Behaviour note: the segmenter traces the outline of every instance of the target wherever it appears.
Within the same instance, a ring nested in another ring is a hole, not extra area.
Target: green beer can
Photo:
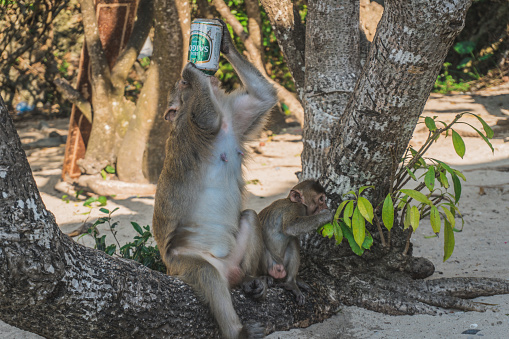
[[[188,61],[193,63],[207,75],[214,75],[218,69],[222,34],[222,25],[217,20],[205,19],[196,19],[192,21],[190,35]]]

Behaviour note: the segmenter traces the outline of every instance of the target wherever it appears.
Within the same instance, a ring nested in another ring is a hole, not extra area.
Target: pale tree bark
[[[305,125],[303,133],[302,173],[299,179],[318,179],[324,172],[325,161],[333,136],[333,126],[337,125],[352,94],[361,69],[360,63],[359,12],[359,1],[350,1],[318,0],[309,2],[308,13],[306,24],[306,47],[305,60],[306,64],[304,98],[305,116]]]
[[[120,180],[139,183],[156,182],[160,173],[164,159],[164,142],[166,141],[168,128],[163,118],[163,114],[166,108],[168,93],[173,87],[173,82],[180,77],[180,73],[187,57],[187,43],[189,39],[190,15],[189,0],[155,0],[155,19],[154,52],[145,82],[140,95],[122,145],[118,152],[117,165],[117,173]]]
[[[153,0],[146,0],[143,5],[138,7],[138,18],[133,29],[136,33],[131,36],[126,47],[111,70],[109,65],[100,39],[95,8],[93,0],[81,0],[80,3],[85,33],[85,39],[91,64],[92,102],[93,115],[92,120],[92,128],[89,141],[84,159],[80,159],[78,163],[83,173],[96,174],[106,166],[115,164],[118,150],[122,147],[122,142],[135,106],[124,97],[125,82],[129,72],[140,51],[152,25]]]
[[[223,0],[213,0],[213,5],[219,13],[232,28],[235,34],[240,37],[243,42],[247,52],[247,57],[277,90],[279,100],[287,105],[290,111],[302,126],[304,122],[304,113],[302,105],[295,95],[269,77],[265,68],[265,65],[262,46],[261,21],[259,6],[258,1],[250,0],[245,0],[246,12],[248,16],[248,33],[245,32],[242,25],[231,12],[229,8]]]
[[[349,103],[341,120],[333,126],[331,149],[327,158],[322,180],[330,196],[337,201],[346,192],[364,185],[375,185],[374,203],[388,193],[393,160],[401,157],[411,138],[414,129],[448,51],[455,38],[463,28],[466,12],[470,5],[471,0],[424,0],[402,1],[387,0],[385,4],[385,9],[373,41],[366,66],[356,86],[354,95]]]

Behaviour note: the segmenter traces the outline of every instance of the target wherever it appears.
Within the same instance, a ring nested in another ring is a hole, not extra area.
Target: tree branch
[[[99,79],[107,82],[111,84],[111,75],[110,70],[103,47],[101,42],[97,20],[95,7],[93,1],[94,0],[80,0],[80,4],[85,34],[85,39],[92,68],[92,74],[91,79],[93,84],[98,82]]]
[[[63,95],[65,99],[69,100],[71,103],[75,104],[85,117],[88,121],[92,123],[92,108],[90,102],[86,99],[85,99],[81,93],[73,88],[66,80],[62,78],[57,78],[59,79],[55,79],[53,83],[57,86],[57,90]]]
[[[118,57],[116,62],[112,70],[112,81],[115,87],[122,87],[122,88],[129,73],[140,52],[153,24],[153,20],[154,0],[146,0],[138,6],[137,19],[135,23],[130,37],[125,48],[122,51]]]
[[[305,46],[306,42],[305,31],[305,26],[301,23],[300,16],[298,9],[293,5],[291,0],[260,0],[268,16],[275,33],[278,43],[284,55],[287,64],[294,79],[298,94],[301,99],[303,98],[302,90],[305,84]]]

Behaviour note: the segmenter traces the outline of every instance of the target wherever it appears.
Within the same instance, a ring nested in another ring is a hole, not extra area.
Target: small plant
[[[157,247],[151,245],[154,241],[153,237],[150,231],[150,226],[141,226],[135,222],[131,222],[131,225],[138,234],[135,236],[133,241],[121,246],[117,236],[117,232],[118,221],[112,222],[112,214],[119,209],[117,208],[111,211],[105,208],[100,208],[100,211],[108,215],[107,216],[99,218],[88,231],[87,234],[91,235],[95,241],[95,248],[104,252],[111,256],[117,256],[122,258],[134,260],[151,269],[165,273],[166,269]],[[106,235],[99,236],[98,225],[107,224],[115,240],[116,244],[106,245]]]
[[[107,179],[107,173],[110,174],[115,174],[116,172],[115,168],[113,166],[109,165],[102,169],[100,173],[104,181],[105,180]]]
[[[437,121],[437,117],[425,117],[423,122],[429,130],[428,138],[420,149],[416,150],[409,146],[401,160],[394,159],[392,182],[390,189],[384,201],[374,208],[371,201],[360,195],[374,186],[362,186],[357,192],[351,191],[344,196],[353,197],[342,202],[337,209],[332,223],[325,225],[318,230],[322,235],[330,238],[334,236],[337,244],[341,243],[343,238],[347,238],[349,244],[356,255],[361,255],[373,244],[373,238],[366,228],[366,222],[376,225],[383,247],[391,247],[391,231],[395,220],[400,219],[399,223],[408,233],[406,244],[403,254],[407,254],[409,247],[411,234],[418,228],[422,219],[429,216],[432,230],[435,238],[441,233],[443,220],[444,250],[443,261],[447,260],[452,255],[455,245],[454,232],[461,232],[464,221],[457,205],[461,196],[461,180],[466,181],[465,175],[438,159],[423,157],[426,152],[439,138],[444,132],[446,137],[451,133],[453,146],[457,154],[463,159],[466,150],[464,140],[452,127],[456,124],[467,124],[476,131],[493,151],[493,147],[489,141],[494,135],[493,131],[482,118],[474,114],[465,112],[457,115],[449,125],[442,121]],[[466,113],[475,116],[483,126],[484,134],[469,123],[459,121]],[[412,189],[402,188],[412,180],[416,182],[416,186]],[[382,229],[382,225],[388,230],[388,238],[387,242]],[[460,218],[462,222],[461,227],[457,227],[456,218]],[[437,128],[437,123],[442,124],[442,128]],[[448,176],[452,179],[452,186],[449,181]],[[377,217],[381,214],[381,220]]]
[[[447,62],[443,64],[444,72],[439,75],[435,82],[433,91],[442,94],[446,94],[452,91],[465,92],[470,90],[470,85],[468,82],[464,82],[461,79],[457,81],[449,72],[449,68],[452,64]]]

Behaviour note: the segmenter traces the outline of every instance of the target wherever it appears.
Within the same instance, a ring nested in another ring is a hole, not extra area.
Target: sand
[[[452,258],[442,263],[443,249],[443,238],[427,239],[423,236],[432,234],[430,225],[424,220],[413,236],[414,255],[429,258],[436,265],[436,272],[431,278],[467,276],[478,277],[493,277],[509,279],[509,144],[509,82],[501,86],[475,94],[431,95],[425,109],[423,116],[438,116],[445,121],[451,121],[458,112],[469,111],[480,115],[495,129],[495,138],[491,141],[495,150],[494,154],[474,132],[464,126],[457,130],[464,138],[466,146],[466,154],[463,160],[453,152],[451,138],[441,138],[430,150],[428,156],[443,160],[465,174],[467,182],[463,183],[463,192],[460,207],[465,219],[463,232],[455,234],[456,245]],[[509,338],[509,295],[478,298],[477,301],[496,305],[483,313],[446,310],[439,315],[390,316],[355,307],[342,307],[336,315],[320,324],[315,324],[307,328],[270,334],[270,338],[471,338],[483,336],[487,338]],[[276,136],[263,138],[250,144],[262,154],[254,153],[246,167],[246,175],[248,194],[245,206],[259,211],[272,202],[287,195],[290,188],[298,182],[294,172],[300,171],[300,154],[302,150],[301,131],[297,128],[288,128]],[[64,149],[62,145],[56,147],[38,148],[26,151],[38,186],[47,208],[54,213],[57,221],[63,232],[74,230],[85,222],[93,222],[104,214],[100,212],[98,207],[90,208],[72,197],[63,198],[63,193],[54,189],[60,177]],[[119,208],[114,214],[114,220],[120,222],[118,237],[121,243],[133,238],[135,232],[130,225],[131,220],[143,225],[151,224],[154,197],[132,197],[109,198],[105,209]],[[52,131],[65,136],[68,121],[60,119],[41,126],[36,123],[18,123],[18,129],[24,143],[32,142],[46,138]],[[20,330],[0,322],[0,338],[41,338],[34,334]],[[417,125],[411,144],[418,148],[426,136],[422,125]],[[86,236],[76,240],[87,246],[93,246],[92,238]],[[106,227],[100,227],[101,234],[106,234],[108,244],[114,241]],[[481,127],[475,118],[467,118],[466,121]]]

